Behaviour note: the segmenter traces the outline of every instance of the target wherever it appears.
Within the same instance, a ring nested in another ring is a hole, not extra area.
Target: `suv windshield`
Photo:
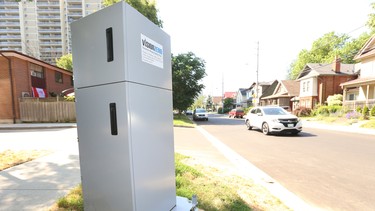
[[[207,111],[204,109],[196,109],[196,113],[205,113]]]
[[[277,107],[273,108],[263,108],[263,112],[267,115],[286,115],[288,114],[284,109]]]

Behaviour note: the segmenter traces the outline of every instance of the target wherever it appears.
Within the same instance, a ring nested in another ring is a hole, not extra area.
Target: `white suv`
[[[270,107],[267,106],[263,107],[255,107],[248,112],[246,116],[245,123],[248,130],[251,130],[253,127],[261,129],[262,132],[267,135],[274,132],[285,133],[297,134],[302,131],[302,123],[298,117],[289,113],[281,107]]]
[[[198,108],[194,110],[193,114],[193,118],[194,122],[196,120],[204,120],[208,121],[208,115],[205,109],[199,108]]]

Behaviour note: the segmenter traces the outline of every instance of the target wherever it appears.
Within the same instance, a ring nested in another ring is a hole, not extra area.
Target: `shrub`
[[[362,113],[362,107],[357,107],[356,110],[358,113]]]
[[[341,94],[336,94],[332,96],[328,96],[327,100],[328,106],[333,106],[342,105],[343,97]]]
[[[332,114],[339,112],[342,110],[342,106],[336,105],[332,105],[327,107],[329,113]]]
[[[375,117],[375,105],[371,108],[370,112],[370,116]]]
[[[302,108],[304,107],[296,109],[295,109],[292,113],[297,116],[300,117],[306,117],[311,116],[312,112],[313,111],[309,108]]]
[[[369,110],[368,106],[364,106],[362,111],[362,115],[364,119],[368,119],[369,115]]]
[[[320,106],[314,111],[314,115],[317,115],[328,116],[330,112],[329,111],[328,106]]]

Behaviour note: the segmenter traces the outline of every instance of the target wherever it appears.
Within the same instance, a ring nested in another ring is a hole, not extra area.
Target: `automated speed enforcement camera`
[[[172,98],[171,52],[169,35],[159,28],[123,1],[98,11],[72,23],[73,59],[80,161],[85,210],[128,210],[161,211],[176,210],[176,198],[174,156]]]

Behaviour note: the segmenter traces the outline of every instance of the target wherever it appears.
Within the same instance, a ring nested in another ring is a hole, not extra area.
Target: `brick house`
[[[1,92],[0,99],[0,123],[14,123],[19,122],[20,118],[19,103],[19,98],[26,97],[45,97],[59,95],[64,90],[73,88],[73,73],[69,71],[47,63],[18,52],[16,51],[0,51],[0,88]]]
[[[336,94],[343,94],[343,90],[340,86],[340,84],[357,78],[357,72],[354,64],[341,64],[340,59],[336,58],[334,62],[329,64],[314,63],[310,63],[306,64],[304,68],[299,75],[296,80],[300,82],[299,102],[299,106],[313,109],[318,104],[325,104],[328,96]]]

